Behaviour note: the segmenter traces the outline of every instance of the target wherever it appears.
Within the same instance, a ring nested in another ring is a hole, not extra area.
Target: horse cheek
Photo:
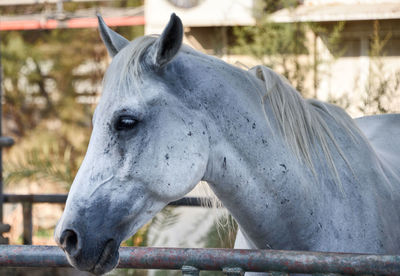
[[[176,200],[181,198],[191,191],[202,178],[205,172],[208,158],[208,140],[203,139],[197,133],[202,131],[188,131],[185,136],[181,141],[177,151],[171,152],[164,157],[165,170],[163,187],[162,188],[164,195],[168,195],[171,200]]]

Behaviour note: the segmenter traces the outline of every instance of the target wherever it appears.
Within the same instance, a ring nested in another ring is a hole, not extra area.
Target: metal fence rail
[[[23,221],[23,243],[28,245],[32,244],[33,229],[32,214],[33,208],[33,204],[41,203],[64,204],[67,198],[67,194],[2,194],[3,203],[22,203]],[[172,202],[168,204],[169,206],[186,207],[211,207],[203,202],[207,202],[207,198],[195,197],[185,197],[183,198]],[[2,141],[0,136],[0,146]],[[1,232],[1,223],[0,225],[0,234]]]
[[[61,203],[65,203],[68,195],[66,194],[4,194],[3,197],[4,203]],[[208,207],[201,204],[208,199],[199,197],[185,197],[183,198],[168,204],[174,206],[183,206],[204,207]]]
[[[400,275],[400,256],[394,255],[378,255],[335,253],[265,250],[204,249],[184,248],[159,248],[137,247],[123,247],[119,249],[120,259],[119,268],[162,269],[182,270],[184,272],[189,270],[196,275],[196,271],[203,270],[223,270],[229,275],[241,274],[243,271],[268,272],[307,273],[313,274],[318,273],[331,273],[360,275],[364,274],[375,275]],[[32,246],[0,245],[0,266],[5,267],[65,267],[70,266],[62,250],[54,246]]]

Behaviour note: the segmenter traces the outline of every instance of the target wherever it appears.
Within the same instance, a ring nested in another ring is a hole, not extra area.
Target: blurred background
[[[101,93],[102,78],[110,60],[98,34],[96,13],[100,12],[109,26],[130,40],[146,34],[160,34],[173,11],[182,19],[185,28],[184,42],[197,50],[220,58],[245,70],[259,64],[265,65],[284,75],[305,98],[316,98],[337,104],[344,108],[354,117],[381,113],[400,112],[400,0],[145,0],[110,1],[78,0],[0,0],[0,36],[2,103],[2,135],[12,137],[16,143],[11,147],[2,149],[3,161],[3,192],[7,194],[66,194],[85,154],[91,131],[91,116]],[[123,245],[146,246],[214,247],[232,247],[236,228],[230,218],[223,215],[223,208],[168,207]],[[3,222],[12,226],[2,234],[2,241],[14,244],[54,245],[53,236],[54,227],[63,210],[63,204],[49,203],[23,204],[0,196],[0,207],[3,200]],[[153,272],[126,270],[118,270],[114,275],[173,275],[173,272]],[[200,196],[208,193],[206,185],[201,183],[190,195]],[[24,235],[24,225],[34,231],[30,240]],[[32,214],[31,227],[26,219]],[[221,216],[224,220],[216,221]],[[44,275],[42,270],[37,275]]]

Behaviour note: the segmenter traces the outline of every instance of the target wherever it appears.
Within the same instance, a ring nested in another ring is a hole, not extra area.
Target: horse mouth
[[[94,266],[90,272],[96,275],[101,275],[106,273],[110,271],[115,268],[118,264],[119,260],[119,256],[118,249],[119,247],[117,243],[114,239],[109,239],[106,243],[102,252],[99,257],[97,262]]]

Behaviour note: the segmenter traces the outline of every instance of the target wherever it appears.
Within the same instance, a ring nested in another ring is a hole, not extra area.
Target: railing
[[[120,257],[118,268],[157,269],[182,270],[182,275],[199,275],[200,270],[222,271],[227,275],[243,275],[244,271],[261,272],[271,272],[283,274],[290,273],[324,274],[365,275],[400,275],[400,256],[390,255],[378,255],[335,253],[293,251],[261,250],[208,249],[182,248],[158,248],[136,247],[121,247],[119,251]],[[5,267],[66,267],[70,266],[62,250],[54,246],[30,246],[0,245],[0,266]]]
[[[199,275],[199,270],[223,271],[225,275],[243,275],[245,271],[254,272],[273,272],[272,275],[287,275],[287,273],[302,273],[324,275],[400,275],[400,256],[394,255],[379,255],[309,252],[264,250],[203,249],[185,248],[158,248],[136,247],[120,247],[120,258],[118,268],[156,269],[166,269],[181,270],[183,275]],[[52,246],[12,245],[0,245],[0,267],[66,267],[70,266],[63,251],[57,247]],[[23,238],[25,244],[32,244],[32,205],[36,203],[49,203],[64,204],[68,195],[60,194],[35,194],[27,195],[3,194],[4,203],[21,203],[23,207],[23,223],[24,227]],[[171,203],[172,206],[202,206],[203,198],[188,197]]]
[[[22,203],[23,221],[23,244],[29,245],[32,244],[33,229],[32,216],[32,210],[33,204],[38,203],[46,203],[63,204],[66,202],[67,196],[66,194],[8,194],[3,194],[3,203]],[[179,200],[170,203],[169,206],[182,206],[201,207],[204,200],[203,198],[191,197],[186,197]]]

